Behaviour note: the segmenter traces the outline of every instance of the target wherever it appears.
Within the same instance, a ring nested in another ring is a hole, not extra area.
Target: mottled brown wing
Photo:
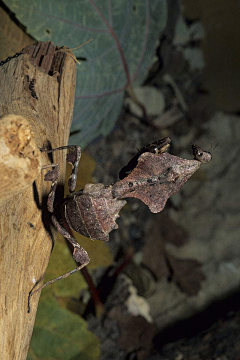
[[[144,153],[139,157],[137,166],[134,169],[128,176],[114,184],[112,188],[113,197],[120,198],[134,197],[139,199],[145,203],[153,213],[157,213],[163,210],[167,200],[170,196],[177,193],[184,184],[200,166],[200,162],[195,160],[188,160],[177,157],[167,153],[161,154]]]
[[[116,220],[119,216],[118,214],[121,209],[126,203],[126,201],[117,199],[112,197],[112,191],[111,186],[105,186],[102,184],[87,184],[83,190],[84,191],[77,192],[66,201],[63,206],[64,216],[71,228],[81,234],[92,239],[108,241],[109,239],[109,234],[113,229],[117,229],[118,227]]]

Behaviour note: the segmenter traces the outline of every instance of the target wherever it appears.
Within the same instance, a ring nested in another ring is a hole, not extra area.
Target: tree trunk
[[[8,360],[20,360],[26,358],[33,328],[40,292],[33,295],[31,299],[31,311],[28,315],[28,294],[38,280],[42,283],[49,259],[54,240],[54,232],[50,224],[50,217],[46,208],[46,199],[51,185],[43,180],[44,174],[41,170],[41,166],[52,163],[51,156],[40,152],[39,148],[52,148],[67,145],[72,118],[75,87],[75,62],[65,49],[57,50],[51,42],[47,43],[36,43],[24,49],[22,54],[0,66],[0,123],[0,173],[1,177],[0,194],[0,244],[1,248],[0,261],[0,345],[1,359]],[[65,172],[65,152],[54,152],[54,163],[59,163],[61,172],[60,184],[63,184]]]

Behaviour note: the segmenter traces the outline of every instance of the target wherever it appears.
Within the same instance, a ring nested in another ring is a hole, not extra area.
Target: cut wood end
[[[12,197],[21,192],[31,185],[40,172],[41,166],[41,158],[40,151],[36,145],[30,126],[27,120],[21,116],[11,114],[0,118],[0,172],[1,176],[0,199],[0,204],[2,204]]]

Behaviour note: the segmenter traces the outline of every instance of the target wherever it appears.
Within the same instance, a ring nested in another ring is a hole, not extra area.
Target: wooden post
[[[39,148],[45,147],[52,148],[67,145],[72,118],[75,88],[75,62],[68,52],[56,49],[52,43],[36,43],[24,49],[22,54],[10,60],[0,67],[0,173],[1,177],[0,188],[0,324],[0,358],[6,360],[22,360],[26,359],[33,328],[40,293],[36,293],[31,300],[31,313],[27,314],[27,306],[28,294],[38,279],[42,281],[47,267],[54,239],[54,231],[51,226],[49,215],[46,209],[46,198],[51,184],[44,182],[40,166],[52,163],[50,157],[45,153],[40,153]],[[60,164],[61,174],[60,182],[63,184],[65,172],[65,152],[55,152],[53,161]]]

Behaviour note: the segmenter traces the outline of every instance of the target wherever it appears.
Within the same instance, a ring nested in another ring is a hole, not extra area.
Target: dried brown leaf
[[[206,278],[202,270],[202,264],[194,259],[179,259],[173,256],[168,253],[167,256],[169,263],[171,267],[173,280],[175,281],[182,291],[186,293],[190,296],[196,296],[201,287],[201,284]]]

